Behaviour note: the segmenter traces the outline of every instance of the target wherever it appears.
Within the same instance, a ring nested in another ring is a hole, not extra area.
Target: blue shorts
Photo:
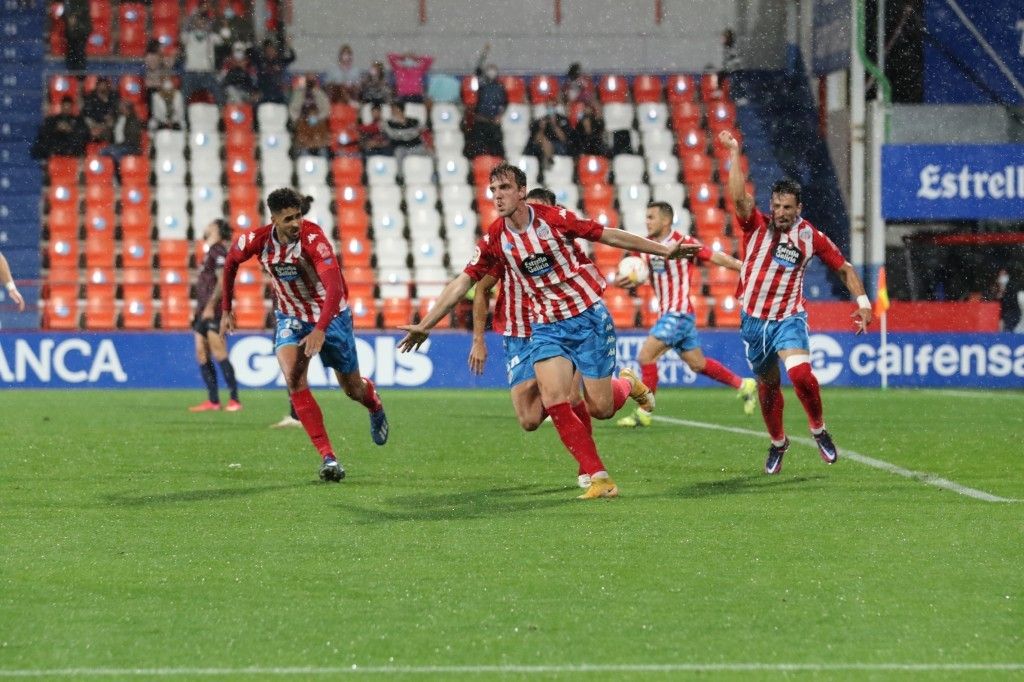
[[[669,312],[662,315],[651,330],[650,335],[664,343],[671,348],[681,353],[700,347],[700,339],[697,330],[694,315],[676,312]]]
[[[325,341],[319,355],[324,366],[334,369],[344,374],[358,370],[358,361],[352,323],[351,311],[347,309],[330,321],[325,333]],[[315,328],[315,324],[303,321],[295,317],[287,316],[276,310],[275,315],[277,321],[275,335],[275,352],[285,346],[296,345]]]
[[[781,320],[774,321],[755,318],[742,311],[741,336],[745,349],[748,363],[755,374],[761,374],[777,362],[777,354],[779,350],[800,349],[809,350],[809,334],[806,312],[801,312]]]
[[[509,387],[511,388],[521,383],[535,378],[533,364],[531,338],[504,336],[503,343],[506,361],[506,367]]]
[[[585,378],[603,378],[613,374],[616,358],[616,332],[611,318],[603,302],[599,301],[577,316],[564,320],[533,325],[531,342],[533,363],[553,357],[564,357],[571,360]]]

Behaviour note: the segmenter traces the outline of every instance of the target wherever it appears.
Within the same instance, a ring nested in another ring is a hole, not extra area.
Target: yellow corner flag
[[[881,266],[879,270],[873,314],[878,317],[885,313],[890,308],[889,296],[888,296],[885,266]]]

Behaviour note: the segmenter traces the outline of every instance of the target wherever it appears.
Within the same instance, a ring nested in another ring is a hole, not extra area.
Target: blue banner
[[[851,44],[850,39],[852,27],[851,12],[851,2],[847,0],[815,0],[813,9],[812,62],[813,70],[816,75],[825,75],[831,72],[849,69]]]
[[[927,34],[934,42],[926,40],[924,44],[925,103],[993,104],[992,97],[974,81],[979,81],[1003,103],[1021,104],[1024,100],[1011,81],[1001,70],[972,32],[969,23],[984,38],[1019,83],[1024,83],[1024,5],[1018,0],[992,0],[965,2],[961,0],[955,3],[966,18],[966,23],[946,0],[925,0],[925,23]],[[965,67],[971,75],[964,73]]]
[[[1024,214],[1024,145],[884,145],[882,156],[882,207],[884,218],[891,220],[931,220],[1020,219]]]
[[[878,335],[857,336],[851,333],[817,334],[811,336],[812,365],[822,385],[877,387],[884,367],[892,387],[1024,388],[1024,334],[892,334],[884,351],[880,348]],[[200,390],[202,385],[194,357],[191,333],[54,333],[0,334],[0,385],[6,388],[186,388]],[[489,355],[484,375],[478,377],[469,371],[467,360],[472,336],[461,332],[437,332],[414,354],[397,352],[398,334],[359,334],[356,340],[361,374],[372,378],[381,388],[506,388],[502,339],[492,334],[487,337]],[[245,388],[284,388],[270,335],[240,334],[230,337],[230,356],[240,385]],[[705,331],[701,333],[705,353],[742,375],[749,374],[738,332]],[[694,375],[673,352],[659,360],[660,386],[718,386],[704,376]],[[634,365],[645,333],[621,333],[618,340],[618,365]],[[337,386],[336,378],[315,359],[309,370],[309,382],[313,387]]]

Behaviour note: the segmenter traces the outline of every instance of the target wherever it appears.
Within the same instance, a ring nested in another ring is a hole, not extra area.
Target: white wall
[[[392,51],[411,51],[435,56],[435,71],[470,72],[483,45],[492,42],[491,59],[505,72],[564,73],[570,63],[577,60],[590,72],[701,71],[706,64],[721,64],[721,30],[727,26],[739,27],[741,51],[746,67],[773,68],[783,65],[785,30],[785,0],[663,0],[662,24],[655,23],[654,0],[562,0],[562,24],[554,24],[554,0],[426,0],[427,23],[420,25],[418,0],[293,0],[292,38],[298,54],[295,70],[323,70],[335,62],[338,46],[346,42],[352,45],[360,68]]]

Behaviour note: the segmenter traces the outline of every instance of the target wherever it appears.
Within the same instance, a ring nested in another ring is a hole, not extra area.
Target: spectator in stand
[[[475,70],[478,80],[477,102],[473,114],[473,119],[466,146],[466,155],[472,158],[483,155],[505,156],[502,130],[500,125],[502,116],[508,104],[508,97],[505,87],[498,78],[498,68],[492,63],[483,66],[491,47],[488,42],[482,50]]]
[[[579,102],[585,105],[594,103],[595,99],[594,85],[589,76],[583,73],[581,65],[577,62],[570,65],[566,77],[566,84],[563,97],[566,105]]]
[[[125,156],[141,154],[142,137],[144,125],[137,115],[134,105],[129,100],[120,100],[118,106],[118,115],[113,127],[112,142],[101,150],[99,154],[113,158],[115,169],[119,172],[121,158]]]
[[[262,50],[256,55],[257,83],[260,103],[271,102],[284,104],[288,103],[285,87],[285,79],[287,68],[296,58],[294,50],[288,44],[283,51],[274,39],[269,38],[263,41]]]
[[[87,68],[86,53],[87,42],[92,30],[89,0],[65,0],[64,5],[65,34],[66,38],[66,49],[65,66],[70,71],[83,71]]]
[[[391,119],[383,122],[382,126],[385,134],[389,139],[394,149],[394,153],[399,168],[401,168],[403,160],[407,155],[422,155],[428,153],[422,137],[423,126],[420,120],[405,116],[403,103],[394,100],[391,104]]]
[[[382,122],[382,106],[378,103],[371,103],[371,123],[359,126],[360,148],[365,156],[378,155],[392,156],[394,152],[390,138],[384,132]]]
[[[187,104],[197,90],[204,89],[210,93],[218,104],[223,104],[223,94],[217,76],[215,56],[215,47],[223,42],[221,37],[214,29],[215,15],[208,0],[201,0],[196,8],[189,16],[185,22],[181,37],[182,48],[184,55],[184,72],[182,82],[182,93]]]
[[[169,47],[165,52],[157,40],[153,39],[147,43],[146,53],[143,59],[144,65],[144,84],[147,102],[152,101],[154,95],[159,92],[165,79],[174,77],[175,48]]]
[[[89,130],[91,141],[102,142],[108,142],[112,141],[113,127],[118,111],[118,98],[114,92],[109,77],[99,77],[94,90],[85,97],[82,113]]]
[[[386,78],[383,65],[380,61],[375,61],[368,72],[365,79],[362,84],[360,92],[360,100],[365,103],[376,103],[382,105],[386,104],[393,99],[393,92]]]
[[[522,154],[539,158],[543,167],[549,168],[555,155],[568,155],[571,151],[571,140],[572,132],[567,119],[563,114],[559,113],[553,104],[549,104],[543,117],[532,122],[530,130],[530,138]]]
[[[395,78],[395,95],[402,102],[424,102],[424,78],[433,61],[433,57],[418,55],[411,53],[402,54],[392,53],[387,56]]]
[[[30,150],[32,158],[43,159],[53,156],[84,156],[89,132],[82,117],[74,113],[74,100],[70,97],[64,97],[61,102],[59,113],[46,117],[39,130],[37,137]]]
[[[290,116],[295,133],[294,147],[297,154],[325,154],[331,145],[331,135],[329,127],[330,109],[331,105],[328,97],[315,76],[309,76],[293,89],[289,110]]]
[[[235,42],[230,55],[223,62],[219,74],[219,78],[226,94],[227,103],[247,103],[253,101],[256,95],[257,75],[256,67],[250,61],[246,45],[241,42]]]
[[[234,7],[229,3],[225,3],[220,16],[215,20],[215,29],[222,41],[215,48],[215,63],[222,67],[224,61],[230,57],[230,52],[237,43],[242,43],[245,50],[249,50],[255,43],[255,34],[251,16],[241,15],[235,11]]]
[[[169,76],[164,78],[160,88],[154,93],[150,103],[150,114],[149,129],[154,132],[158,130],[184,130],[184,99],[181,92],[175,86],[173,79]]]
[[[591,155],[607,156],[609,151],[605,143],[605,122],[600,112],[593,102],[584,105],[583,113],[573,129],[572,144],[574,155],[586,154]]]
[[[327,73],[325,79],[326,90],[332,102],[355,104],[359,99],[360,90],[364,77],[362,72],[354,64],[352,48],[347,44],[343,44],[339,50],[338,61]]]

